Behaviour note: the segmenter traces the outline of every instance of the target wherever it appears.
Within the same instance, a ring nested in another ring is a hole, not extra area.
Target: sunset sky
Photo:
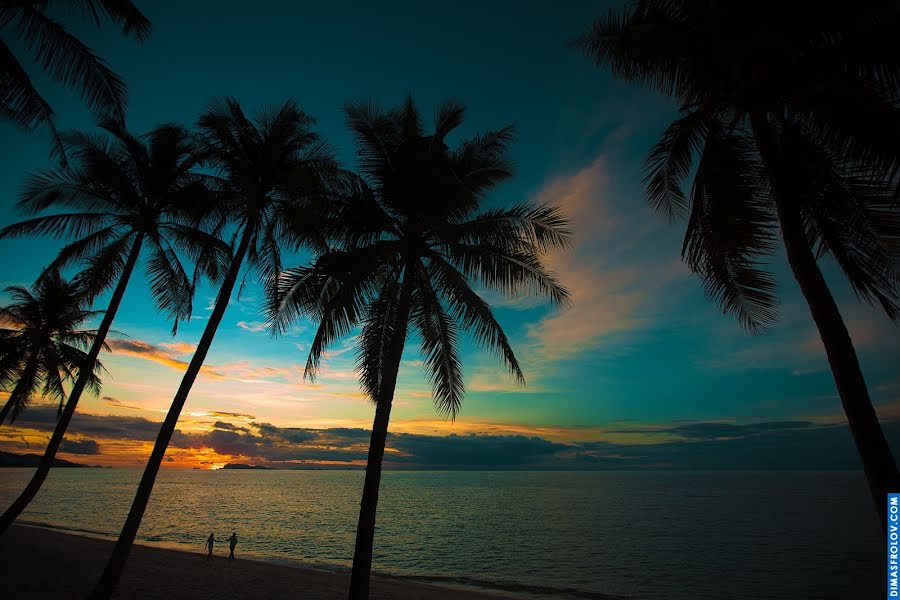
[[[561,204],[574,224],[576,246],[548,259],[573,294],[573,307],[560,313],[535,299],[487,295],[523,363],[527,386],[515,386],[494,357],[468,343],[463,352],[468,393],[459,418],[451,424],[436,415],[415,339],[409,341],[399,377],[386,460],[396,468],[844,468],[858,465],[816,329],[781,254],[772,258],[781,294],[780,322],[763,335],[751,336],[704,297],[701,286],[679,259],[684,223],[669,224],[646,205],[640,185],[642,157],[675,111],[652,94],[613,81],[565,43],[604,8],[601,2],[523,3],[459,2],[439,19],[425,3],[303,3],[152,0],[137,3],[153,23],[153,36],[141,46],[111,29],[97,33],[88,25],[72,28],[129,83],[129,129],[140,134],[162,122],[193,123],[206,104],[218,96],[235,96],[249,113],[292,97],[318,121],[316,129],[349,167],[356,156],[341,110],[345,102],[368,99],[393,106],[410,93],[427,113],[451,96],[470,107],[461,136],[514,123],[518,135],[511,152],[517,172],[489,201],[504,206],[527,199]],[[259,310],[261,291],[252,275],[242,296],[232,300],[168,452],[171,466],[215,467],[232,461],[277,466],[364,464],[373,409],[355,383],[353,338],[333,348],[315,385],[303,382],[303,366],[315,324],[305,321],[275,341],[264,328]],[[133,279],[113,328],[125,334],[112,339],[101,396],[82,399],[61,457],[85,464],[142,466],[207,318],[215,290],[206,285],[196,295],[192,319],[172,338],[169,325],[155,310],[142,275]],[[884,315],[857,300],[830,260],[822,263],[847,321],[875,402],[890,438],[900,442],[900,334]],[[26,174],[51,165],[46,134],[20,132],[5,122],[0,127],[4,151],[0,167],[0,225],[21,219],[13,208]],[[0,240],[0,283],[29,285],[63,243],[47,239]],[[0,451],[42,453],[55,412],[37,404],[12,427],[0,427]],[[93,127],[78,98],[50,84],[33,68],[34,79],[56,110],[61,129]]]

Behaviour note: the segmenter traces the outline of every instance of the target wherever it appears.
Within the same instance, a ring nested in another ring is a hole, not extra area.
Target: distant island
[[[273,470],[269,467],[258,465],[253,465],[233,463],[230,463],[225,465],[222,469],[233,470]]]
[[[42,457],[41,455],[33,454],[21,454],[23,455],[0,451],[0,468],[15,467],[37,467]],[[87,465],[73,462],[58,458],[55,458],[53,464],[55,468],[105,468],[99,465]]]

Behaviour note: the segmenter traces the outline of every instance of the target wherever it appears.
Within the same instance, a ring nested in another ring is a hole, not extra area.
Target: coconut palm
[[[51,0],[1,0],[0,5],[0,29],[8,39],[15,38],[49,76],[54,80],[78,91],[90,109],[99,115],[123,123],[127,97],[125,84],[108,66],[106,62],[66,29],[64,25],[52,16],[55,8],[61,11],[77,9],[99,26],[103,20],[109,20],[121,27],[124,34],[133,36],[139,41],[145,40],[150,34],[150,23],[130,0],[81,0],[76,3]],[[54,133],[52,108],[34,86],[26,70],[4,40],[0,40],[0,115],[23,127],[32,128],[41,123],[48,123]]]
[[[180,319],[190,318],[193,293],[201,274],[218,280],[230,253],[227,244],[192,224],[213,199],[200,177],[191,171],[198,162],[192,135],[179,125],[163,125],[138,138],[112,123],[102,124],[109,136],[70,133],[61,138],[74,164],[30,176],[18,207],[34,214],[50,209],[66,211],[43,215],[3,228],[0,237],[42,234],[75,239],[63,248],[50,267],[59,269],[84,263],[84,268],[75,278],[91,299],[115,285],[87,359],[96,361],[142,252],[147,256],[146,273],[158,308],[174,321],[173,335]],[[48,473],[85,387],[90,383],[85,370],[75,383],[36,472],[23,492],[0,518],[1,535],[36,495]],[[188,257],[197,265],[193,276],[189,275],[179,255]]]
[[[433,133],[426,135],[417,109],[410,98],[405,104],[388,112],[370,104],[353,104],[345,110],[358,147],[362,177],[326,232],[339,247],[326,251],[310,266],[284,271],[268,298],[268,316],[275,331],[281,331],[302,314],[319,321],[306,366],[306,376],[314,378],[323,352],[333,342],[361,325],[356,358],[361,386],[376,405],[356,539],[349,598],[368,598],[375,520],[384,451],[397,376],[409,325],[418,333],[438,411],[454,419],[463,401],[464,385],[458,346],[460,329],[471,333],[477,341],[496,353],[518,382],[525,380],[508,338],[473,284],[512,294],[532,292],[548,296],[556,305],[568,302],[568,293],[542,263],[543,251],[566,245],[571,236],[558,208],[524,203],[509,209],[480,210],[485,194],[512,174],[506,151],[513,134],[509,127],[464,140],[454,150],[445,145],[445,137],[463,122],[464,107],[455,101],[446,102],[436,113]]]
[[[307,209],[320,197],[328,180],[337,168],[329,150],[311,128],[315,122],[292,101],[260,114],[255,120],[246,117],[236,99],[229,99],[212,105],[198,122],[206,156],[210,165],[219,171],[220,211],[216,216],[232,223],[236,247],[203,333],[159,433],[129,513],[108,563],[91,597],[108,599],[114,590],[125,564],[151,494],[155,479],[185,402],[213,341],[245,261],[266,281],[281,269],[281,246],[286,243],[296,250],[315,233]]]
[[[0,355],[0,385],[12,391],[0,413],[0,426],[10,415],[10,422],[14,421],[37,393],[58,403],[60,412],[66,395],[64,383],[75,381],[82,366],[88,364],[88,355],[81,349],[91,345],[96,332],[80,329],[84,322],[98,314],[84,308],[86,299],[82,290],[76,285],[62,278],[57,270],[51,269],[41,274],[31,290],[21,286],[10,286],[4,290],[14,301],[0,311]],[[94,394],[99,393],[101,364],[96,360],[93,369],[86,374],[87,386]]]
[[[900,113],[895,102],[900,95],[900,50],[895,39],[900,13],[894,0],[869,0],[854,5],[768,1],[752,3],[681,0],[643,0],[601,16],[575,44],[618,79],[636,82],[678,102],[680,113],[647,156],[644,182],[649,203],[670,217],[688,217],[682,257],[703,280],[707,294],[754,332],[776,320],[774,280],[759,262],[774,251],[779,228],[790,267],[814,318],[883,526],[885,522],[885,493],[900,488],[896,465],[873,408],[851,338],[816,260],[827,255],[835,260],[860,298],[882,307],[891,320],[897,320],[900,264],[900,215],[891,191],[900,163]],[[690,195],[681,189],[695,167]]]

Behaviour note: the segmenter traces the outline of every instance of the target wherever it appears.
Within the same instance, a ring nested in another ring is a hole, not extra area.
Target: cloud
[[[174,344],[155,345],[141,340],[133,339],[122,340],[118,339],[107,342],[114,353],[131,356],[155,362],[170,367],[179,371],[186,371],[189,362],[174,357],[185,353],[181,351],[189,345],[180,343]],[[200,374],[209,378],[220,379],[225,377],[209,365],[202,365]],[[165,346],[175,346],[174,350]]]
[[[98,415],[80,412],[76,412],[72,419],[69,429],[71,435],[95,438],[108,438],[146,441],[155,440],[161,423],[137,417],[110,415]],[[52,431],[57,419],[57,413],[55,408],[46,406],[36,406],[28,408],[15,423],[16,427],[46,431]]]
[[[569,309],[552,313],[530,327],[529,334],[542,358],[556,359],[611,341],[617,335],[647,327],[650,322],[646,304],[661,288],[687,273],[675,253],[669,261],[660,261],[658,255],[642,263],[633,251],[660,226],[649,214],[629,215],[615,209],[610,200],[611,195],[606,157],[601,155],[590,165],[574,174],[557,178],[549,182],[537,193],[534,202],[559,204],[573,225],[575,238],[574,247],[552,253],[547,258],[548,264],[571,293],[572,305]],[[623,266],[616,261],[627,262],[630,266]]]
[[[215,411],[211,411],[205,414],[217,417],[229,417],[233,418],[254,420],[256,418],[252,415],[241,413],[229,412]]]
[[[539,437],[483,435],[469,435],[431,436],[412,434],[398,434],[390,436],[389,447],[401,454],[389,454],[389,460],[395,462],[411,462],[437,467],[518,467],[535,463],[551,457],[557,452],[567,449],[566,445],[548,441]]]
[[[238,426],[231,423],[220,421],[216,421],[213,425],[214,429],[230,431],[251,432],[250,428]]]
[[[432,435],[425,433],[393,433],[388,436],[385,463],[389,469],[549,469],[553,470],[662,468],[669,469],[859,469],[859,461],[848,427],[841,422],[820,424],[805,421],[765,421],[753,423],[697,422],[631,426],[605,429],[605,439],[554,441],[543,435],[507,433],[472,433],[457,435]],[[177,429],[170,445],[170,454],[180,459],[206,456],[205,463],[249,461],[275,467],[287,467],[306,464],[331,464],[364,466],[371,432],[361,428],[296,428],[256,422],[241,425],[217,420],[209,430],[189,431]],[[116,460],[115,452],[149,452],[149,443],[156,439],[160,423],[139,418],[78,413],[73,420],[63,452],[99,456],[102,463]],[[53,407],[34,407],[12,426],[0,430],[0,449],[19,452],[42,448],[56,421]],[[900,420],[883,420],[886,438],[893,444],[900,443]],[[642,438],[640,443],[620,440],[636,436]]]
[[[278,383],[300,384],[303,380],[303,367],[297,364],[284,367],[256,366],[247,360],[217,365],[204,364],[200,370],[200,375],[207,379],[236,381],[247,384]],[[188,362],[178,357],[193,353],[196,345],[180,342],[155,344],[137,339],[113,340],[108,343],[115,354],[131,356],[158,363],[182,372],[187,369]],[[329,370],[321,377],[326,380],[355,377],[352,371]]]
[[[121,400],[111,396],[103,396],[102,399],[106,404],[119,408],[139,410],[144,410],[144,407],[129,405],[124,404]]]
[[[254,333],[267,331],[268,327],[264,322],[258,321],[237,321],[236,326],[247,331],[254,332]]]
[[[190,343],[177,341],[175,342],[166,342],[159,344],[159,346],[175,354],[181,355],[194,353],[198,345]]]
[[[268,437],[285,441],[291,443],[303,443],[317,438],[319,434],[315,431],[299,428],[280,428],[268,423],[254,423],[253,425],[257,428],[261,435]]]
[[[803,429],[814,427],[814,423],[810,421],[775,421],[741,425],[724,422],[703,422],[682,424],[666,427],[639,427],[610,430],[611,433],[668,434],[691,440],[716,440],[741,438],[763,434],[770,432]]]
[[[79,440],[63,439],[61,444],[60,451],[66,453],[86,455],[100,455],[100,446],[95,440]]]

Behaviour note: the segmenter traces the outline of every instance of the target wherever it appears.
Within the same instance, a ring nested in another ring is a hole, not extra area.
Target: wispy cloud
[[[237,327],[244,330],[256,333],[261,332],[267,332],[267,327],[265,323],[260,321],[238,321],[236,324]]]
[[[137,339],[129,339],[125,340],[117,339],[108,342],[113,354],[127,355],[151,361],[182,371],[187,370],[188,362],[174,357],[182,355],[182,344],[175,344],[177,350],[172,350],[161,345],[156,345]],[[209,365],[202,365],[200,373],[210,378],[223,378],[222,374]]]
[[[107,405],[119,408],[138,410],[144,410],[144,407],[133,405],[129,405],[124,403],[120,400],[114,397],[110,396],[103,396],[102,399]]]
[[[641,261],[633,250],[661,225],[646,213],[639,213],[650,218],[642,220],[612,204],[606,158],[601,155],[592,164],[573,174],[556,178],[545,185],[535,197],[537,203],[553,203],[561,206],[574,226],[575,247],[548,255],[548,262],[572,295],[572,306],[567,310],[551,314],[530,327],[529,334],[542,358],[557,359],[610,341],[615,335],[648,327],[650,320],[647,304],[649,300],[674,279],[684,277],[687,272],[675,255],[661,260],[656,255],[653,261]]]

